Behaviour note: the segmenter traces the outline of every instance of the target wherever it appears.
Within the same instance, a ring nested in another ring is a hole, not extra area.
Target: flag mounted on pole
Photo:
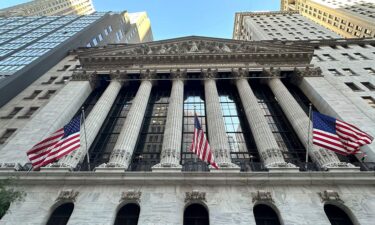
[[[313,143],[316,145],[343,155],[348,155],[355,154],[359,151],[361,146],[372,143],[373,137],[354,126],[348,123],[338,120],[334,118],[317,112],[313,112]]]
[[[206,138],[199,121],[197,114],[195,112],[194,121],[194,131],[192,143],[190,149],[191,152],[195,153],[198,157],[198,158],[207,163],[208,163],[216,169],[220,169],[219,168],[215,161],[208,141]]]
[[[59,159],[80,147],[80,137],[81,115],[79,115],[71,120],[71,121],[62,128],[57,130],[48,137],[43,140],[32,147],[27,153],[27,155],[33,166],[34,170],[41,167],[53,162]]]

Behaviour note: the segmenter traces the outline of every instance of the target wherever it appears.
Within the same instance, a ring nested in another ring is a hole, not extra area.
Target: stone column
[[[267,122],[263,112],[259,106],[258,101],[253,92],[246,78],[244,78],[244,71],[240,70],[235,74],[240,77],[235,81],[247,119],[251,129],[257,148],[263,162],[267,168],[271,169],[276,167],[283,168],[295,168],[294,164],[286,163],[284,159],[281,151]]]
[[[230,169],[239,170],[239,167],[231,162],[230,149],[227,136],[224,122],[220,104],[219,97],[216,85],[216,82],[213,78],[215,77],[215,73],[209,69],[204,74],[206,80],[204,80],[205,96],[206,117],[206,121],[208,130],[208,135],[209,143],[213,152],[214,158],[221,170]]]
[[[85,121],[85,125],[82,125],[81,130],[81,147],[63,158],[57,163],[61,167],[67,167],[72,169],[76,167],[79,163],[83,161],[87,154],[87,151],[91,146],[100,129],[108,115],[109,112],[117,96],[121,89],[121,83],[117,80],[112,80],[93,108],[89,115],[87,117]]]
[[[181,148],[182,137],[183,121],[183,112],[184,90],[184,82],[180,78],[180,74],[175,74],[175,79],[173,80],[171,94],[168,109],[166,124],[163,141],[161,155],[161,159],[159,164],[155,165],[152,169],[153,171],[166,170],[181,170],[180,160]]]
[[[132,157],[142,125],[146,109],[151,91],[152,87],[152,82],[148,79],[146,79],[141,82],[141,84],[133,101],[129,112],[124,123],[117,140],[114,148],[112,152],[108,163],[100,165],[100,167],[95,170],[107,170],[104,168],[109,168],[117,170],[125,171],[128,167],[132,159]]]
[[[79,80],[72,80],[53,97],[46,105],[42,107],[24,127],[17,132],[10,142],[1,149],[1,157],[0,170],[5,169],[3,170],[12,169],[10,170],[18,169],[25,164],[29,162],[26,152],[34,146],[34,145],[50,135],[58,129],[67,124],[87,98],[92,90],[90,83],[87,79],[83,79]]]
[[[299,105],[297,102],[284,85],[279,78],[270,78],[267,82],[272,91],[277,99],[278,102],[299,138],[307,150],[308,130],[309,118]],[[344,167],[348,165],[346,163],[342,163],[334,153],[318,147],[312,144],[311,135],[310,138],[310,142],[309,155],[312,159],[319,167],[323,169],[327,169],[333,167]]]

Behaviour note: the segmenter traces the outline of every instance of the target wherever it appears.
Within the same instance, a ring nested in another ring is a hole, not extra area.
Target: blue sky
[[[130,12],[146,11],[150,17],[155,41],[156,40],[192,35],[195,35],[228,38],[232,37],[234,18],[235,12],[244,11],[268,11],[280,9],[280,0],[93,0],[96,11],[121,11],[126,10]],[[0,0],[0,8],[2,8],[19,3],[28,1],[26,0]]]

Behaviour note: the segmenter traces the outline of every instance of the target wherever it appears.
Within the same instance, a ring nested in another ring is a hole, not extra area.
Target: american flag
[[[190,149],[190,151],[194,152],[198,157],[198,158],[214,167],[214,168],[219,169],[219,168],[215,161],[208,141],[205,136],[204,132],[201,127],[197,114],[195,114],[194,121],[194,131],[192,143]]]
[[[75,150],[80,147],[80,125],[81,116],[77,116],[62,128],[56,131],[48,137],[35,145],[26,153],[33,166],[34,170],[38,168],[46,165],[57,160]]]
[[[313,142],[314,144],[329,150],[335,151],[337,153],[344,155],[356,154],[360,149],[361,146],[372,143],[373,137],[362,131],[356,127],[352,125],[334,118],[317,112],[313,112]]]

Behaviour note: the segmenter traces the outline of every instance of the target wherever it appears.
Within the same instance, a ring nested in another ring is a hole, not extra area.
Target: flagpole
[[[306,161],[305,168],[307,172],[308,166],[308,159],[310,144],[311,123],[312,117],[312,105],[313,104],[309,103],[309,115],[308,132],[307,140],[306,155]]]
[[[87,159],[88,167],[89,171],[91,171],[90,164],[89,154],[87,146],[87,140],[86,131],[85,120],[85,116],[84,107],[82,107],[82,116],[81,114],[83,121],[84,132],[85,140],[85,149],[87,154],[86,157],[87,155]]]

